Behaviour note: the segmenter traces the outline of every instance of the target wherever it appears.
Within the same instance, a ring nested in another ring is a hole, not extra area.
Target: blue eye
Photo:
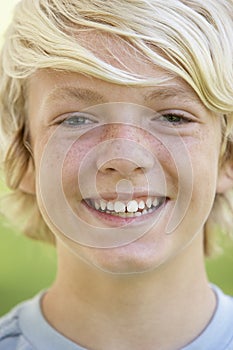
[[[93,120],[86,116],[82,114],[74,113],[76,114],[72,114],[63,121],[62,124],[72,127],[79,127],[86,126],[86,125],[95,123],[97,122]]]

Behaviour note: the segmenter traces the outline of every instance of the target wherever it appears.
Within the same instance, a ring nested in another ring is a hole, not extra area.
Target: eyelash
[[[86,115],[82,113],[82,115],[80,112],[80,116],[78,113],[73,113],[75,114],[72,114],[62,121],[62,124],[67,126],[70,127],[80,127],[95,123],[97,122],[88,117],[90,116],[84,116]],[[82,122],[81,123],[77,123],[78,120],[82,120]]]
[[[169,113],[160,114],[160,116],[155,118],[157,119],[155,120],[161,120],[161,118],[165,118],[166,119],[165,122],[166,123],[179,126],[180,125],[188,124],[189,123],[193,122],[193,119],[192,119],[188,117],[182,113],[181,113],[167,112]],[[169,118],[175,118],[176,120],[176,121],[169,121]],[[178,122],[177,119],[179,119]]]

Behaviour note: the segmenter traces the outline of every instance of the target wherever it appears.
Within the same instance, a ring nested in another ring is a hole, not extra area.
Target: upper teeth
[[[120,201],[116,201],[114,204],[114,211],[117,212],[125,212],[125,205],[124,203]]]
[[[137,200],[130,200],[130,201],[126,203],[122,201],[116,200],[118,201],[107,201],[103,199],[97,200],[90,200],[92,206],[94,206],[96,210],[108,211],[112,211],[118,213],[124,213],[126,212],[131,213],[135,213],[139,210],[138,209],[142,210],[149,209],[153,206],[155,207],[159,205],[162,199],[157,197],[153,198],[149,197],[144,201],[145,200],[140,200],[138,203]]]
[[[133,201],[128,202],[127,207],[127,211],[130,212],[137,212],[138,210],[138,204],[136,200],[131,200]]]

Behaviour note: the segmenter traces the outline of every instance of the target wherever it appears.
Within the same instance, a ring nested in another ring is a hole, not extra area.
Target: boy
[[[12,191],[11,207],[26,218],[23,230],[28,236],[56,242],[58,257],[58,270],[56,280],[50,289],[17,307],[0,321],[0,350],[32,349],[153,350],[233,350],[233,301],[216,287],[208,284],[204,267],[204,253],[209,254],[213,232],[216,228],[230,232],[232,220],[233,152],[232,137],[233,127],[233,68],[232,64],[233,4],[231,0],[170,0],[103,1],[99,0],[22,0],[16,7],[15,16],[6,36],[1,58],[1,124],[3,164],[7,182]]]

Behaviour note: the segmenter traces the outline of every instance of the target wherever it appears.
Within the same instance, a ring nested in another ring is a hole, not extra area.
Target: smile
[[[137,217],[151,213],[158,209],[166,200],[166,197],[149,197],[145,199],[134,199],[127,202],[117,200],[115,201],[107,201],[103,199],[85,199],[86,204],[98,212],[108,214],[112,216],[118,216],[124,218],[128,218]]]

